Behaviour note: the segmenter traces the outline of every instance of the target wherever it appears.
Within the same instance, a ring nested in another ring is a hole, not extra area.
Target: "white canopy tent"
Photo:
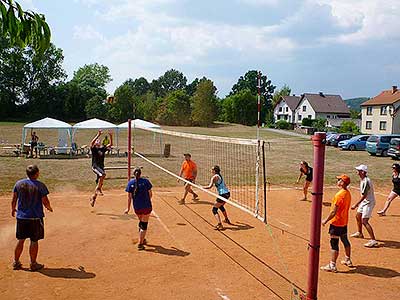
[[[32,129],[30,130],[39,129],[57,129],[59,132],[59,139],[61,138],[60,137],[68,135],[70,146],[72,143],[72,126],[69,124],[65,122],[55,119],[46,117],[46,118],[24,125],[22,132],[22,144],[20,145],[24,145],[26,138],[27,133],[27,129]]]
[[[160,129],[161,128],[159,125],[146,121],[140,119],[136,119],[131,121],[131,128],[147,129],[148,128],[156,128]],[[124,122],[124,123],[117,125],[118,129],[127,129],[128,127],[128,122]]]
[[[110,122],[95,118],[87,120],[77,123],[72,126],[73,130],[72,137],[75,138],[76,131],[79,130],[84,129],[111,130],[113,129],[116,130],[118,129],[116,125]],[[117,140],[118,142],[118,138],[117,136]]]

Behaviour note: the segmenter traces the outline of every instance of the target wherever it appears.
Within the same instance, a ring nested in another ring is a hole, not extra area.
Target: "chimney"
[[[292,96],[296,96],[296,94],[292,94]]]
[[[396,93],[398,90],[397,86],[392,86],[392,94]]]
[[[324,92],[319,92],[319,96],[324,97],[326,96],[322,93]]]

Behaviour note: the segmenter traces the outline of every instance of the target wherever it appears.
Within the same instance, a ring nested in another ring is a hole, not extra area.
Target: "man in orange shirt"
[[[330,214],[322,222],[323,227],[329,221],[331,221],[329,229],[331,249],[331,260],[328,265],[321,267],[321,270],[332,272],[337,272],[336,262],[339,254],[339,237],[345,248],[346,257],[341,263],[349,267],[353,267],[350,257],[351,253],[351,246],[347,236],[348,215],[351,204],[351,194],[347,188],[350,183],[350,178],[345,174],[336,177],[338,180],[337,185],[340,189],[335,195],[332,201],[331,210]]]
[[[182,165],[180,170],[179,177],[182,177],[188,181],[195,183],[195,180],[197,176],[197,166],[195,162],[191,160],[191,154],[187,153],[184,154],[185,159]],[[189,183],[185,183],[185,189],[183,197],[179,202],[179,204],[185,204],[185,200],[188,193],[191,193],[193,196],[193,200],[197,200],[199,196],[195,193],[194,193]],[[178,181],[179,183],[179,178]]]

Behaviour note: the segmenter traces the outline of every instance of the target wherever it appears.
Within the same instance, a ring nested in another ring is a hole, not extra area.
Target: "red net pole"
[[[313,174],[311,219],[309,251],[308,268],[307,293],[306,300],[317,300],[319,265],[320,241],[321,231],[322,198],[323,194],[324,164],[325,160],[325,146],[326,132],[316,132],[312,138],[314,149]]]
[[[128,182],[131,178],[131,132],[132,134],[131,127],[131,119],[128,119],[128,152],[127,150],[128,156]]]

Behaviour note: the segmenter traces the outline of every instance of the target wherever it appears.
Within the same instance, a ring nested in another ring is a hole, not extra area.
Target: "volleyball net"
[[[209,190],[202,189],[200,185],[208,185],[211,177],[211,168],[215,165],[220,166],[222,176],[231,193],[231,197],[227,202],[253,215],[262,221],[266,221],[266,197],[265,182],[266,174],[264,160],[264,142],[252,139],[245,139],[211,136],[170,131],[159,129],[135,129],[133,131],[133,146],[135,157],[141,159],[172,176],[177,178],[184,158],[183,153],[190,153],[192,159],[197,165],[198,173],[195,184],[185,181],[193,186],[216,197],[220,197]]]

